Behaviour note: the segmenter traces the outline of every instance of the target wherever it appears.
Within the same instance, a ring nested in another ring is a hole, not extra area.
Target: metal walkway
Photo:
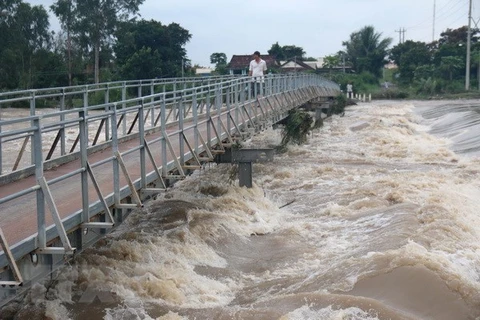
[[[263,92],[253,92],[249,77],[225,77],[166,79],[106,83],[94,85],[0,93],[0,157],[0,245],[0,305],[16,292],[21,285],[29,283],[49,273],[56,266],[64,263],[64,259],[95,241],[116,224],[121,223],[128,212],[143,205],[143,201],[154,194],[164,191],[174,180],[182,179],[190,172],[211,161],[237,141],[286,117],[289,110],[321,97],[335,97],[340,91],[338,85],[316,75],[295,74],[291,75],[270,75],[265,78]],[[4,108],[14,105],[28,106],[29,115],[21,118],[9,118],[9,110]],[[54,105],[56,109],[40,109],[40,105]]]

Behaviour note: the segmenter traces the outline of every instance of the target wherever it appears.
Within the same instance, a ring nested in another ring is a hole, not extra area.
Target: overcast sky
[[[392,37],[394,46],[399,40],[399,33],[394,31],[406,28],[405,40],[431,42],[433,33],[433,23],[434,1],[436,2],[435,39],[447,28],[457,28],[468,23],[468,0],[288,0],[145,0],[140,9],[141,17],[148,20],[153,19],[165,25],[175,21],[192,34],[191,40],[186,46],[188,58],[195,64],[210,66],[209,56],[215,52],[224,52],[229,60],[233,54],[250,54],[257,50],[265,54],[276,41],[281,45],[294,45],[302,47],[309,57],[322,57],[326,55],[333,54],[342,49],[342,41],[348,40],[351,33],[372,24],[377,32],[381,32],[384,37]],[[478,21],[480,17],[480,0],[473,0],[473,20]],[[32,4],[42,4],[48,9],[55,0],[23,0]],[[57,31],[60,27],[57,20],[52,16],[51,28]]]

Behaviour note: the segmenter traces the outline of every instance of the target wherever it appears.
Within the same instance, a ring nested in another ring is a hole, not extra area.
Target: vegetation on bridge
[[[282,133],[282,139],[281,146],[284,147],[290,143],[302,144],[306,142],[308,134],[312,128],[313,120],[312,116],[307,112],[296,109],[290,110],[287,118],[283,121],[284,127]]]

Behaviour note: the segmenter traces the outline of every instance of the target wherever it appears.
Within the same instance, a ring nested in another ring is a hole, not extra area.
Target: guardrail
[[[199,168],[205,162],[212,161],[215,154],[223,152],[224,146],[234,144],[234,135],[241,136],[248,127],[253,128],[285,117],[289,110],[319,96],[335,96],[339,91],[338,85],[316,75],[307,74],[267,75],[258,93],[248,77],[227,77],[119,82],[77,87],[31,90],[0,94],[0,107],[20,102],[30,104],[29,116],[0,121],[0,215],[21,215],[25,206],[36,211],[36,229],[20,237],[0,223],[11,248],[14,259],[18,260],[30,253],[45,255],[70,254],[87,243],[86,229],[108,229],[123,219],[123,211],[139,207],[146,195],[160,192],[168,187],[168,180],[182,179],[188,170]],[[48,113],[36,106],[44,99],[59,105]],[[57,206],[59,192],[67,193],[69,208]],[[67,97],[79,97],[79,107],[67,109]],[[12,270],[16,268],[1,251],[0,256],[0,268],[10,265]],[[67,172],[49,170],[72,162],[76,165]],[[30,270],[25,278],[31,279],[40,272],[24,267],[20,270]],[[121,99],[112,101],[112,89],[121,91]],[[105,172],[109,172],[111,183],[101,183]],[[22,181],[22,188],[8,189],[16,181]],[[49,210],[53,222],[48,223],[46,217]],[[76,185],[70,195],[66,189]],[[100,94],[103,102],[94,101]],[[8,115],[8,109],[3,109],[3,116]],[[35,203],[35,208],[29,207],[28,203]],[[102,151],[108,154],[97,157]],[[31,157],[25,157],[29,149]]]

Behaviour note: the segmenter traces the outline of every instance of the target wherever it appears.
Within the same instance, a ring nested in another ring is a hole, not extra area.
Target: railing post
[[[117,158],[118,146],[118,141],[117,118],[117,105],[115,104],[110,108],[112,109],[111,120],[112,142],[113,166],[113,182],[114,200],[114,204],[119,206],[120,202],[120,172],[119,163]]]
[[[217,127],[216,127],[219,138],[220,139],[222,138],[221,111],[223,104],[222,92],[222,88],[220,84],[217,84],[216,93],[216,99],[217,119]],[[219,144],[221,144],[221,141],[218,141]]]
[[[144,101],[142,98],[141,105],[138,111],[139,115],[138,117],[140,146],[140,161],[141,181],[141,188],[146,188],[146,165],[145,142],[145,135],[144,112]]]
[[[193,120],[194,128],[194,151],[197,156],[199,152],[199,148],[198,139],[199,141],[198,134],[198,115],[197,96],[197,91],[195,88],[193,92],[192,105]]]
[[[88,185],[88,179],[87,164],[88,158],[87,152],[88,146],[87,129],[88,127],[87,114],[85,110],[81,110],[83,111],[79,111],[79,132],[80,140],[79,138],[80,146],[80,161],[82,170],[81,175],[81,183],[82,205],[82,219],[83,223],[89,223],[89,208]]]
[[[173,84],[173,96],[175,102],[176,99],[176,91],[177,85],[177,81],[176,78]]]
[[[247,81],[242,81],[241,84],[240,91],[241,89],[240,96],[240,103],[236,108],[237,111],[236,116],[236,120],[238,124],[239,118],[239,114],[241,111],[243,115],[243,111],[240,106],[242,106],[245,104],[246,100],[246,94],[244,87],[245,83],[247,83],[247,87],[249,87],[248,85],[249,80],[245,80]],[[243,123],[242,126],[244,128],[246,127],[245,123]],[[247,90],[249,90],[248,88]]]
[[[107,87],[105,91],[104,104],[105,102],[105,110],[107,113],[110,109],[110,107],[108,105],[110,101],[109,102],[110,91],[109,84],[107,84]],[[109,141],[110,139],[110,123],[107,118],[107,120],[105,122],[105,141]]]
[[[122,92],[122,110],[123,112],[126,107],[126,103],[125,102],[127,94],[126,89],[127,89],[125,80],[123,83]],[[127,117],[126,112],[123,118],[122,128],[123,134],[125,137],[127,130]]]
[[[154,102],[155,98],[154,97],[155,91],[154,80],[152,80],[150,88],[150,95],[152,96],[150,101],[151,103],[150,107],[151,127],[153,128],[155,125],[155,111]]]
[[[62,121],[65,121],[65,114],[62,112],[60,115],[60,120],[62,123],[62,126],[60,130],[60,153],[62,156],[66,154],[66,140],[65,129],[65,125]],[[60,110],[63,111],[65,110],[65,88],[62,88],[62,95],[60,99]]]
[[[239,120],[239,105],[241,90],[241,81],[238,80],[236,83],[235,88],[235,95],[233,103],[234,103],[234,111],[235,109],[234,116],[235,122],[238,126]],[[236,134],[240,134],[239,132]]]
[[[87,117],[88,115],[89,98],[88,95],[89,94],[88,90],[88,86],[85,86],[84,96],[83,103],[83,107],[85,115],[83,116]],[[85,129],[85,136],[87,139],[87,148],[88,146],[88,126],[86,126]]]
[[[211,92],[210,86],[208,86],[207,97],[206,111],[207,127],[207,145],[210,149],[211,147],[211,94],[210,96]]]
[[[41,124],[39,118],[35,118],[32,122],[34,130],[32,148],[35,167],[35,176],[37,183],[43,178],[43,164],[42,143]],[[43,191],[39,188],[36,192],[37,221],[37,231],[38,233],[37,238],[38,242],[37,244],[39,248],[46,248],[46,236],[45,213],[45,201]]]
[[[35,116],[36,112],[36,98],[35,96],[36,94],[34,90],[31,91],[30,104],[30,116]],[[31,163],[32,165],[35,164],[35,157],[34,152],[35,152],[33,143],[32,145],[31,143]],[[32,120],[31,125],[34,126],[34,122]]]
[[[160,113],[161,119],[161,130],[163,137],[163,139],[161,139],[161,145],[162,173],[164,178],[166,178],[168,174],[168,170],[167,166],[168,162],[167,153],[167,144],[166,140],[167,136],[166,125],[166,101],[165,93],[162,98],[161,109],[161,115]]]
[[[181,90],[181,95],[179,100],[177,109],[178,111],[178,115],[179,131],[178,135],[180,164],[183,166],[185,163],[185,145],[183,136],[184,132],[184,124],[185,110],[184,99],[185,92]]]
[[[231,92],[231,83],[229,83],[226,89],[226,98],[227,116],[227,121],[226,128],[228,132],[229,136],[231,133]]]

